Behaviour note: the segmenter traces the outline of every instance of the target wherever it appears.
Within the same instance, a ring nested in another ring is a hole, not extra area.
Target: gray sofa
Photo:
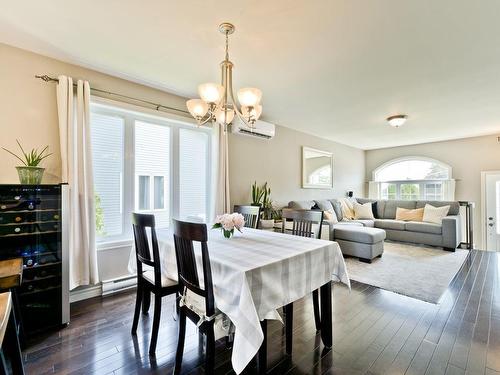
[[[363,245],[356,246],[356,243],[362,244],[367,242],[365,235],[357,235],[360,230],[349,230],[347,226],[374,228],[385,232],[385,239],[440,247],[453,252],[459,245],[461,238],[461,226],[458,202],[438,201],[379,200],[357,198],[358,203],[376,202],[375,220],[344,220],[339,201],[335,199],[326,200],[294,201],[289,202],[288,208],[299,209],[312,209],[327,210],[333,208],[340,223],[328,223],[330,232],[329,239],[339,241],[350,241],[345,248],[349,248],[348,252],[352,253],[352,248],[367,247]],[[395,219],[397,207],[412,209],[424,207],[428,203],[436,207],[450,205],[448,216],[444,218],[441,225],[423,222],[399,221]],[[371,253],[364,252],[362,257],[355,251],[352,255],[367,259],[371,259],[382,254],[378,244],[380,240],[380,232],[376,230],[372,234],[372,248],[376,250]]]

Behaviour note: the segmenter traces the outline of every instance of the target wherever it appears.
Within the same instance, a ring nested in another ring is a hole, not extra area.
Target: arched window
[[[373,180],[370,186],[370,196],[382,199],[425,200],[446,200],[454,198],[454,182],[452,179],[452,168],[448,165],[440,161],[424,157],[420,157],[414,156],[395,159],[385,163],[373,171]]]

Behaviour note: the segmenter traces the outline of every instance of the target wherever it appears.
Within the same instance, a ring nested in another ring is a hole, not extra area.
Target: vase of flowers
[[[212,229],[221,229],[225,238],[230,238],[234,233],[235,228],[241,233],[241,228],[243,228],[245,224],[245,220],[242,214],[236,213],[226,214],[220,215],[216,217],[214,225],[213,224]]]
[[[20,184],[36,185],[40,184],[42,180],[45,168],[39,166],[40,163],[46,158],[51,155],[48,151],[48,146],[46,146],[40,151],[37,149],[32,149],[30,152],[26,153],[18,140],[16,141],[23,155],[17,154],[2,147],[6,151],[15,157],[24,164],[16,167],[19,176]]]

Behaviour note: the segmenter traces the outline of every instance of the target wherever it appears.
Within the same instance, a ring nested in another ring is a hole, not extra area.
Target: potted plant
[[[257,185],[256,180],[252,186],[252,201],[251,205],[254,206],[262,206],[262,200],[264,192],[264,187],[261,187]]]
[[[268,229],[273,228],[274,224],[274,215],[275,211],[274,209],[272,200],[270,196],[271,192],[271,189],[267,187],[267,181],[263,186],[262,209],[262,216],[260,222],[262,229]]]
[[[46,146],[40,151],[37,149],[33,149],[28,153],[26,153],[17,138],[16,141],[23,155],[18,155],[13,152],[1,147],[6,151],[21,161],[24,165],[16,167],[19,177],[21,184],[36,185],[41,183],[43,175],[45,169],[39,166],[42,161],[49,156],[53,154],[47,153],[48,149],[48,146]]]

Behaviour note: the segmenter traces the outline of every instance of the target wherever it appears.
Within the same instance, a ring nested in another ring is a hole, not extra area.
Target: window
[[[92,117],[92,122],[91,133],[95,196],[96,216],[96,232],[97,236],[115,236],[120,235],[123,231],[123,222],[121,219],[123,212],[123,181],[124,159],[124,119],[116,115],[107,115],[94,113]]]
[[[193,217],[204,219],[208,218],[210,181],[210,130],[194,128],[191,125],[161,117],[97,103],[91,103],[91,129],[96,199],[96,230],[97,240],[101,242],[109,242],[132,239],[131,220],[131,213],[135,211],[154,214],[157,228],[168,228],[173,216],[182,219]]]
[[[371,197],[383,199],[420,200],[452,200],[454,196],[454,182],[451,178],[451,167],[439,161],[427,158],[419,157],[407,157],[396,159],[384,164],[373,172],[374,181],[369,183],[377,186],[374,190],[370,184]]]

